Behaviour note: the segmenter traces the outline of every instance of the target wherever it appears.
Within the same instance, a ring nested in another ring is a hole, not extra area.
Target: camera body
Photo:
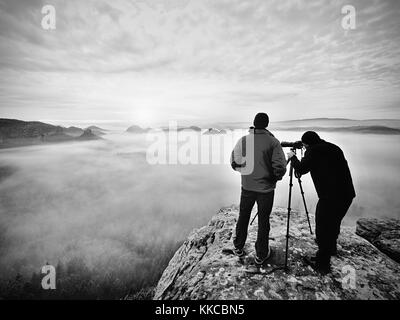
[[[291,142],[282,141],[281,144],[282,147],[288,147],[294,149],[302,149],[303,147],[303,143],[301,141]]]

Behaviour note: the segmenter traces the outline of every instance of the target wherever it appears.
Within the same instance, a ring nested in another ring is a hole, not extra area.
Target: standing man
[[[234,238],[234,251],[237,256],[241,257],[245,255],[243,248],[246,242],[248,226],[252,209],[256,201],[257,202],[258,216],[258,229],[257,240],[255,245],[256,253],[255,263],[260,266],[268,259],[271,253],[269,246],[269,234],[270,228],[269,219],[273,204],[274,196],[274,191],[277,181],[282,179],[286,171],[287,162],[283,151],[279,141],[266,129],[269,123],[269,118],[267,114],[263,113],[258,113],[253,120],[254,127],[250,127],[249,134],[240,139],[232,152],[231,161],[232,168],[237,171],[241,172],[241,193],[239,217],[236,227],[236,235]]]
[[[318,246],[318,250],[315,257],[311,258],[305,258],[306,262],[319,272],[325,274],[330,272],[330,257],[337,254],[336,242],[339,235],[341,222],[348,210],[355,196],[355,192],[350,171],[347,162],[341,149],[337,146],[321,139],[318,134],[312,131],[306,131],[302,137],[302,142],[306,149],[304,157],[300,162],[293,152],[288,153],[288,159],[291,159],[296,175],[301,175],[310,172],[319,198],[316,209],[315,217],[316,221],[316,241]]]

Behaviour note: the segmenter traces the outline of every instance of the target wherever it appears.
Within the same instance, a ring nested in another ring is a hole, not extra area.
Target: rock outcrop
[[[102,138],[93,133],[91,129],[85,129],[83,133],[75,140],[97,140],[102,139]]]
[[[188,238],[175,254],[163,274],[156,288],[154,299],[326,299],[400,299],[400,273],[399,264],[388,257],[366,240],[355,234],[353,228],[343,227],[338,243],[338,256],[332,258],[332,272],[325,276],[320,275],[304,263],[302,257],[306,255],[312,255],[316,250],[314,236],[310,234],[305,214],[292,212],[290,229],[289,271],[285,272],[282,268],[285,254],[285,241],[287,214],[285,209],[275,208],[271,216],[270,244],[274,252],[263,268],[257,268],[254,264],[254,246],[257,230],[257,222],[249,227],[249,234],[245,249],[247,255],[241,259],[231,253],[234,230],[238,214],[237,206],[222,208],[219,213],[213,217],[208,225],[192,232]]]
[[[356,233],[370,242],[380,250],[394,260],[400,263],[400,220],[394,219],[388,219],[380,220],[373,218],[362,218],[357,221]]]
[[[152,129],[150,128],[143,128],[137,125],[133,125],[128,128],[127,128],[126,132],[138,134],[141,133],[146,133],[150,130]]]

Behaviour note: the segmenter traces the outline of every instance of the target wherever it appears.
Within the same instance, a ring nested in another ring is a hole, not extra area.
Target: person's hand
[[[246,166],[246,162],[245,162],[242,164],[238,164],[234,161],[232,161],[231,166],[233,170],[238,171],[240,171],[236,169],[238,168],[242,168]]]
[[[296,155],[295,154],[293,151],[291,151],[287,153],[287,159],[289,160]]]
[[[236,162],[234,161],[232,161],[231,164],[232,169],[236,171],[236,169],[238,166]]]

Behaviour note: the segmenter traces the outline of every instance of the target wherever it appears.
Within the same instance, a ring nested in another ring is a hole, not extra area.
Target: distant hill
[[[152,129],[150,128],[146,128],[146,129],[141,127],[137,125],[133,125],[129,127],[126,131],[126,132],[133,133],[145,133]]]
[[[0,148],[4,148],[22,146],[41,144],[74,141],[79,141],[99,139],[91,130],[86,130],[76,127],[72,127],[66,128],[36,121],[24,121],[13,119],[0,119]]]
[[[64,133],[65,133],[72,136],[77,137],[83,134],[84,130],[80,128],[72,126],[69,127],[64,129]]]
[[[223,129],[221,130],[214,128],[210,128],[202,134],[206,135],[221,134],[226,134],[226,130]]]
[[[87,127],[85,130],[89,129],[94,134],[99,136],[104,135],[105,135],[108,130],[95,126],[92,125],[92,126]]]
[[[102,138],[97,135],[98,134],[93,133],[93,130],[87,128],[87,129],[84,130],[83,134],[76,138],[78,140],[98,140]]]
[[[203,130],[200,127],[196,126],[192,126],[188,127],[179,127],[177,131],[193,131],[200,132]]]
[[[23,138],[34,138],[53,133],[57,133],[63,132],[63,128],[59,126],[56,126],[37,121],[27,122],[19,120],[11,119],[6,119],[0,118],[0,138],[4,139]]]

